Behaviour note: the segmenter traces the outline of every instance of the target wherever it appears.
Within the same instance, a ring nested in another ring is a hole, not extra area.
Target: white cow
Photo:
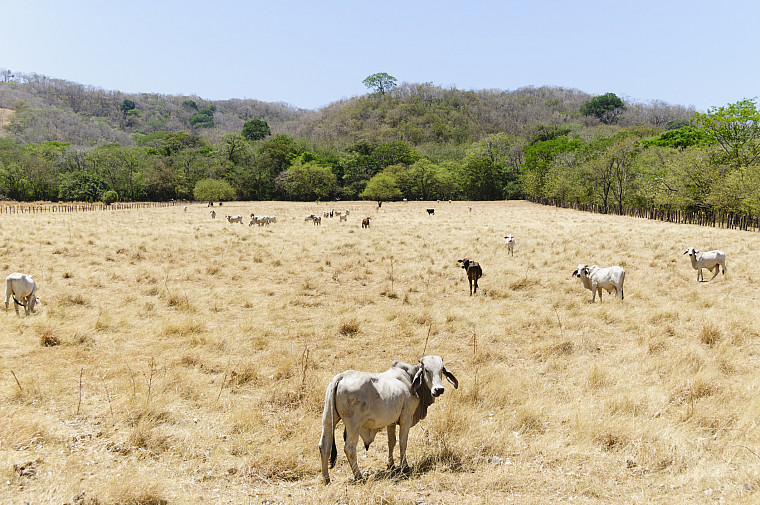
[[[187,212],[188,207],[186,206],[183,207],[185,213],[186,212]]]
[[[328,460],[332,468],[338,455],[334,437],[334,429],[341,418],[344,423],[344,450],[356,480],[362,480],[362,475],[357,465],[356,446],[360,436],[367,450],[378,432],[385,427],[388,435],[388,463],[390,468],[394,466],[393,453],[396,442],[396,425],[399,426],[400,463],[402,468],[407,468],[406,450],[410,428],[426,417],[428,408],[444,391],[442,375],[458,389],[458,382],[454,375],[446,369],[440,356],[424,356],[415,366],[399,361],[393,361],[391,369],[381,373],[374,373],[349,370],[336,375],[327,387],[322,421],[323,425],[319,446],[321,455],[322,471],[325,484],[329,484]]]
[[[237,222],[241,224],[243,224],[243,217],[240,215],[230,216],[232,215],[229,215],[225,216],[229,223]]]
[[[594,302],[597,291],[602,302],[602,288],[609,293],[615,288],[615,297],[620,296],[621,300],[624,300],[623,286],[625,275],[624,269],[620,266],[616,266],[601,268],[596,265],[589,267],[584,264],[579,264],[577,268],[572,274],[573,277],[579,277],[586,288],[592,291],[592,302]]]
[[[705,252],[701,252],[690,246],[684,254],[688,254],[691,260],[691,264],[694,269],[698,271],[697,276],[697,281],[704,280],[702,272],[702,267],[707,269],[712,273],[714,269],[715,272],[710,280],[714,279],[722,269],[722,272],[725,276],[725,254],[723,251],[717,250]]]
[[[340,214],[339,217],[339,222],[347,221],[347,217],[349,217],[345,214]]]
[[[212,219],[215,219],[216,213],[214,210],[211,210],[210,212]]]
[[[25,314],[28,315],[34,311],[35,305],[41,304],[39,300],[36,296],[36,283],[30,275],[19,273],[12,273],[6,279],[5,308],[7,310],[11,296],[15,302],[14,307],[17,315],[20,315],[18,307],[20,305],[25,308]]]
[[[509,254],[513,256],[513,251],[515,243],[515,240],[513,235],[509,234],[505,237],[506,241],[505,242],[507,246],[508,251],[508,255]]]

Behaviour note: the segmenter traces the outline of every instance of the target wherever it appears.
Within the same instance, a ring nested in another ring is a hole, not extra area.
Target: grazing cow
[[[426,210],[429,215],[433,215],[435,211],[435,209],[431,208],[430,208],[426,209]]]
[[[213,220],[214,218],[215,220],[216,213],[213,209],[212,211],[211,209],[210,214]]]
[[[18,306],[24,306],[26,316],[34,311],[35,305],[40,304],[39,300],[36,296],[36,283],[30,275],[19,273],[12,273],[6,279],[5,308],[7,310],[9,305],[9,301],[12,296],[16,314],[20,316]]]
[[[690,246],[684,254],[688,254],[691,260],[692,267],[697,271],[697,281],[705,281],[702,272],[702,267],[707,269],[712,273],[714,269],[715,272],[710,280],[714,279],[722,269],[722,272],[725,276],[725,254],[723,251],[717,250],[706,252],[701,252]]]
[[[226,216],[225,216],[229,223],[237,222],[241,224],[243,224],[243,216],[239,215],[234,216],[228,215]]]
[[[208,202],[208,207],[213,207],[214,205],[215,204],[211,201]]]
[[[360,436],[367,450],[380,429],[386,428],[388,436],[388,468],[394,467],[393,453],[396,442],[396,424],[399,428],[400,464],[402,469],[408,468],[406,453],[409,431],[413,426],[426,417],[429,406],[434,403],[434,399],[444,393],[442,376],[458,389],[458,379],[446,369],[440,356],[429,355],[420,359],[418,364],[412,365],[399,361],[393,361],[390,369],[381,373],[374,373],[349,370],[336,375],[327,387],[322,422],[323,426],[319,444],[323,477],[326,485],[330,483],[328,460],[330,469],[334,466],[337,455],[334,433],[337,423],[342,419],[344,424],[344,450],[356,480],[362,480],[362,475],[357,465],[356,446]]]
[[[362,228],[369,228],[370,226],[371,217],[365,217],[362,221]]]
[[[319,216],[314,216],[313,219],[313,224],[316,225],[321,225],[321,220],[323,219]]]
[[[623,285],[625,276],[625,272],[622,267],[616,266],[601,268],[596,265],[589,267],[584,264],[579,264],[577,268],[572,274],[573,277],[578,277],[582,282],[584,287],[592,291],[592,302],[594,302],[597,291],[602,302],[602,288],[609,293],[615,288],[615,297],[620,296],[622,301],[624,298]]]
[[[505,236],[505,242],[507,246],[508,251],[508,255],[509,254],[513,256],[513,251],[515,243],[515,240],[513,235],[509,234],[510,235]]]
[[[339,222],[347,221],[347,215],[345,214],[340,214],[339,217]]]
[[[478,280],[482,275],[482,270],[478,262],[476,262],[466,258],[464,259],[456,261],[461,264],[462,268],[466,271],[468,278],[470,290],[470,296],[477,292],[478,284]]]

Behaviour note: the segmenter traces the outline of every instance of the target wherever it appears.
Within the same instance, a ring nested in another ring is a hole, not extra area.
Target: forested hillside
[[[390,77],[387,85],[365,95],[336,102],[318,110],[304,110],[280,103],[266,103],[250,99],[211,101],[196,97],[110,91],[33,74],[0,83],[0,109],[6,109],[0,146],[0,199],[30,200],[300,199],[492,199],[539,197],[594,204],[612,212],[626,206],[730,211],[756,216],[760,211],[760,122],[755,100],[745,100],[698,113],[689,108],[660,102],[626,103],[613,93],[593,97],[579,90],[548,87],[501,90],[462,90],[426,84],[401,83]]]

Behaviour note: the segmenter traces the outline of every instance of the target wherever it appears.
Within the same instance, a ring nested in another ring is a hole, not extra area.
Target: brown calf
[[[470,291],[470,296],[477,292],[478,284],[478,280],[482,275],[482,270],[480,266],[477,262],[464,258],[466,259],[458,260],[462,267],[467,273],[469,283]]]

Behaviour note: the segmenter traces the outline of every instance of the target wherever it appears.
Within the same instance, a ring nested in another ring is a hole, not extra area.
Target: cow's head
[[[462,267],[463,269],[467,270],[469,266],[470,262],[470,260],[466,258],[464,259],[457,260],[457,264],[458,262]]]
[[[589,272],[589,269],[587,265],[583,264],[579,264],[576,270],[572,272],[572,277],[577,277],[588,276]]]
[[[684,254],[686,255],[687,254],[690,256],[694,256],[700,252],[693,247],[689,247],[685,252]]]
[[[433,397],[437,397],[444,393],[444,388],[442,382],[442,377],[445,376],[448,381],[454,385],[455,389],[458,388],[458,381],[454,375],[446,369],[440,356],[430,355],[419,359],[420,367],[413,379],[412,384],[412,392],[416,393],[423,383],[428,387]]]

